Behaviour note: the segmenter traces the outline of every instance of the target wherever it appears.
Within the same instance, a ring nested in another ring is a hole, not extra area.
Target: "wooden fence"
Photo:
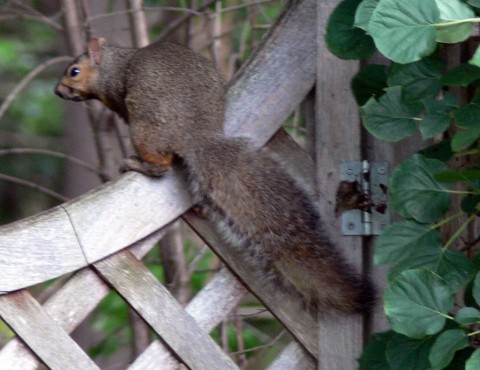
[[[0,228],[0,316],[18,334],[0,352],[0,369],[33,369],[42,362],[52,369],[94,369],[98,368],[69,335],[113,288],[160,336],[128,369],[174,369],[180,361],[190,368],[207,370],[236,368],[235,364],[207,335],[239,302],[249,288],[281,322],[296,340],[286,347],[268,369],[308,369],[343,370],[356,369],[356,360],[371,329],[377,330],[386,324],[380,313],[369,325],[359,316],[314,318],[302,311],[298,302],[288,301],[266,281],[261,280],[236,251],[221,242],[209,223],[188,211],[192,204],[180,173],[170,173],[158,181],[132,172],[79,198],[43,213]],[[350,96],[348,81],[359,65],[340,61],[326,51],[323,40],[326,19],[337,1],[296,0],[289,2],[266,39],[238,75],[229,90],[226,117],[226,133],[233,136],[247,136],[258,147],[265,145],[280,158],[290,173],[312,191],[316,182],[321,194],[319,204],[329,232],[353,262],[362,269],[368,268],[362,247],[364,240],[359,237],[341,237],[333,209],[334,192],[338,185],[341,160],[360,160],[360,127],[356,107]],[[183,309],[142,263],[141,259],[163,234],[166,227],[181,216],[220,257],[230,269],[222,271]],[[322,170],[314,180],[315,164],[279,127],[313,87],[316,80],[317,84],[316,104],[317,140],[316,163]],[[42,307],[25,288],[66,274],[72,274],[68,280]],[[377,272],[377,282],[384,278]]]

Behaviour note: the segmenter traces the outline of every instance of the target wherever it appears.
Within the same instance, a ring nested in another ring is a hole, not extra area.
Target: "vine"
[[[352,89],[359,107],[363,125],[370,134],[381,140],[395,142],[420,132],[423,139],[436,139],[437,143],[409,157],[395,168],[390,181],[391,205],[404,220],[391,224],[376,241],[374,264],[389,264],[388,284],[383,297],[385,314],[393,330],[375,334],[365,349],[360,360],[361,370],[480,369],[480,253],[473,248],[480,240],[465,241],[465,230],[480,216],[480,167],[475,156],[480,154],[480,47],[468,61],[447,70],[439,57],[444,44],[462,43],[471,37],[475,23],[480,23],[480,0],[343,0],[332,13],[327,26],[326,42],[331,52],[342,59],[364,59],[378,50],[391,61],[390,65],[368,65],[352,79]],[[443,243],[439,229],[452,222],[461,220],[461,224]],[[451,158],[471,156],[468,167],[450,168]],[[465,102],[452,92],[465,89],[472,97]],[[452,200],[460,200],[461,211],[451,214]]]

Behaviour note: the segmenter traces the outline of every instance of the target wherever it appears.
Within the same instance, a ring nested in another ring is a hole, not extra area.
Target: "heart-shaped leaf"
[[[402,99],[402,87],[398,87],[385,88],[385,94],[380,97],[378,101],[371,97],[368,101],[360,110],[363,122],[366,129],[374,136],[382,140],[390,141],[394,142],[411,135],[416,131],[416,124],[417,116],[421,110],[421,104],[415,103],[405,103]]]
[[[428,223],[437,221],[447,212],[450,207],[450,195],[447,193],[448,189],[447,185],[437,182],[434,178],[434,174],[447,169],[447,165],[439,160],[426,158],[421,155],[416,154],[403,162],[395,169],[392,175],[390,185],[392,206],[405,218],[413,218],[421,223]]]
[[[462,329],[451,329],[443,332],[437,337],[430,351],[429,360],[433,370],[441,370],[448,366],[454,357],[456,351],[460,350],[468,346],[468,337]]]
[[[394,330],[399,333],[406,335],[412,338],[420,338],[438,333],[443,327],[445,323],[447,313],[453,306],[453,300],[451,291],[445,281],[437,275],[428,270],[420,269],[416,270],[403,271],[384,293],[384,303],[385,313]]]

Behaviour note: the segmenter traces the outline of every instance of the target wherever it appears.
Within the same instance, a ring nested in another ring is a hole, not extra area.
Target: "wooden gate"
[[[0,228],[0,316],[18,335],[0,351],[0,369],[33,369],[42,362],[52,369],[97,369],[95,364],[69,335],[113,288],[153,329],[162,340],[155,341],[128,369],[174,369],[180,361],[190,368],[207,370],[236,368],[235,364],[207,335],[239,302],[248,287],[282,323],[295,339],[268,369],[309,369],[342,370],[354,369],[365,340],[372,329],[376,331],[387,326],[380,309],[369,321],[357,316],[312,317],[302,311],[298,302],[288,300],[267,281],[263,281],[242,262],[243,257],[227,245],[222,244],[209,223],[188,211],[192,204],[180,173],[170,173],[158,181],[135,173],[128,173],[118,180],[41,214]],[[320,190],[319,203],[328,231],[347,257],[362,270],[372,273],[378,286],[384,280],[382,271],[368,271],[368,252],[371,241],[360,237],[340,236],[338,221],[334,215],[334,202],[341,162],[368,156],[372,159],[394,160],[395,149],[388,149],[377,143],[367,144],[375,150],[361,152],[361,130],[356,106],[349,90],[350,78],[358,68],[357,62],[339,61],[326,50],[323,39],[326,21],[337,1],[291,0],[262,45],[240,72],[228,92],[226,130],[228,135],[249,137],[257,148],[265,145],[279,156],[289,172],[308,188]],[[181,216],[220,257],[230,270],[223,270],[183,309],[142,263],[141,259],[164,233],[167,226]],[[280,126],[316,83],[316,165],[289,137]],[[67,274],[73,275],[42,307],[25,288]]]

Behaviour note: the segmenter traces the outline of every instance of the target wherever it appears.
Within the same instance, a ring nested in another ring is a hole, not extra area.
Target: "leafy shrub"
[[[374,335],[360,359],[360,369],[480,369],[480,352],[478,340],[480,333],[480,253],[469,260],[464,250],[472,251],[478,240],[464,242],[465,248],[461,251],[452,246],[460,242],[465,230],[480,215],[480,167],[475,159],[480,153],[480,93],[476,92],[480,79],[480,51],[475,52],[469,61],[447,70],[439,57],[444,44],[462,43],[471,36],[474,23],[480,22],[476,15],[480,8],[479,0],[345,0],[340,3],[328,20],[326,40],[331,52],[343,59],[361,59],[369,56],[377,50],[392,61],[391,66],[369,65],[352,80],[352,89],[360,108],[361,117],[366,130],[378,139],[395,142],[420,132],[424,139],[442,136],[448,138],[408,158],[395,168],[390,181],[391,204],[404,220],[392,224],[377,240],[374,256],[375,264],[389,264],[388,285],[383,297],[385,313],[392,327],[389,332]],[[439,229],[454,220],[461,221],[461,225],[443,243]],[[471,156],[468,167],[449,168],[450,158]],[[466,102],[450,91],[452,86],[467,90],[472,97]],[[461,211],[452,215],[451,208],[453,200],[461,202]],[[454,304],[454,297],[464,298],[460,308]]]

